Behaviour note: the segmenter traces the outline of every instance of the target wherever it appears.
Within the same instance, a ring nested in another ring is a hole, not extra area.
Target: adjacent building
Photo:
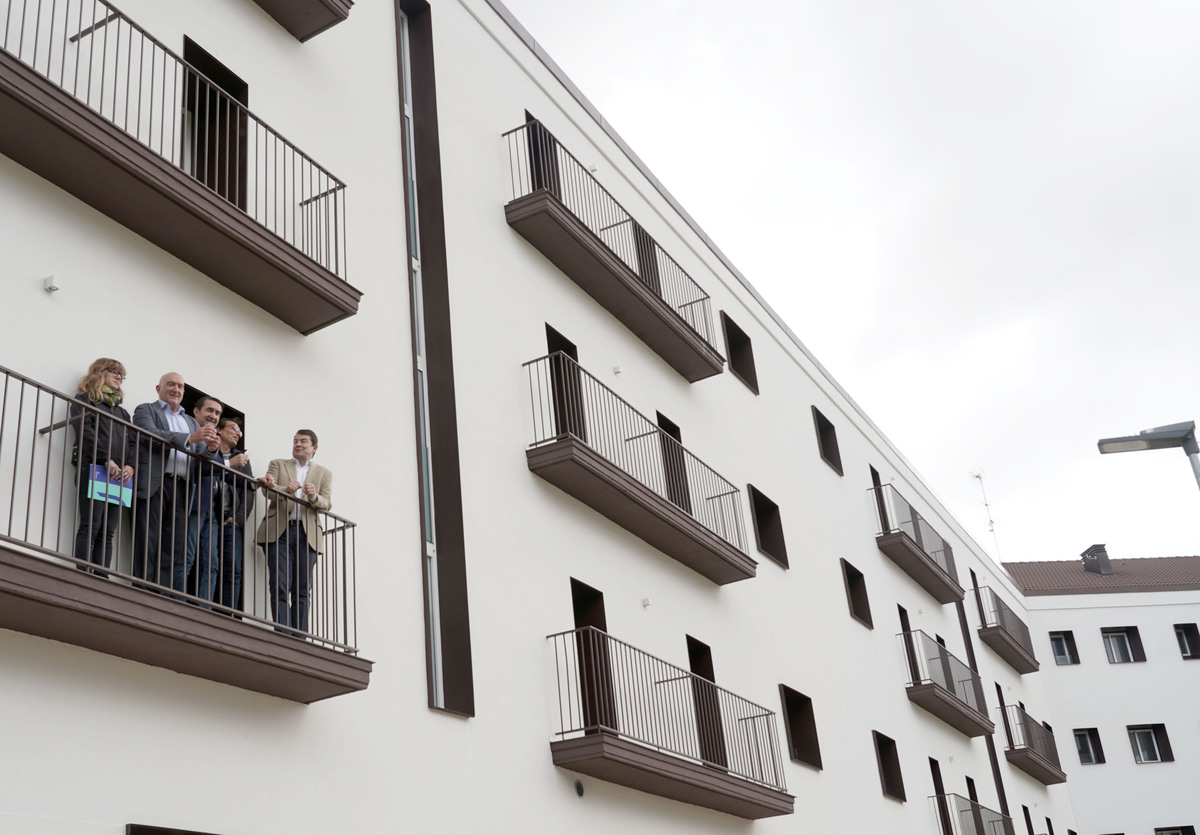
[[[1093,545],[1080,560],[1004,564],[1021,588],[1037,651],[1046,659],[1045,683],[1079,827],[1081,832],[1171,835],[1194,832],[1200,817],[1200,802],[1184,787],[1194,782],[1196,759],[1200,754],[1194,695],[1200,680],[1200,665],[1190,664],[1200,656],[1197,624],[1200,620],[1200,557],[1109,559],[1105,545]]]

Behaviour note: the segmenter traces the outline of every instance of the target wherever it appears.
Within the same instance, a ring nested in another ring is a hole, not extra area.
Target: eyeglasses
[[[126,375],[123,373],[114,369],[106,369],[104,373],[111,374],[115,376],[119,379],[123,381],[126,379]]]

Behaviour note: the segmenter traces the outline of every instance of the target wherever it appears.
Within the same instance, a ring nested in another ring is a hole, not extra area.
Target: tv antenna
[[[1000,561],[1000,551],[998,541],[996,534],[994,521],[991,516],[990,505],[987,498],[984,483],[984,476],[981,470],[978,472],[969,472],[969,475],[978,481],[987,517],[988,530],[992,536],[996,553],[996,560]]]

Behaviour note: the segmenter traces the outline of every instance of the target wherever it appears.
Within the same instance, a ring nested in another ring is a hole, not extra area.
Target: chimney
[[[1114,571],[1110,561],[1104,544],[1096,544],[1091,546],[1081,554],[1084,571],[1105,576],[1113,575]]]

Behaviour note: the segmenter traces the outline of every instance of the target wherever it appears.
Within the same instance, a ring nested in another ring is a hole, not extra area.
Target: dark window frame
[[[1180,649],[1182,660],[1200,660],[1200,631],[1195,623],[1180,623],[1174,625],[1174,629]]]
[[[779,689],[789,754],[793,761],[821,770],[823,767],[814,713],[811,698],[781,683]]]
[[[760,393],[751,338],[722,310],[720,314],[730,372],[757,395]]]
[[[1138,725],[1130,725],[1126,727],[1134,758],[1135,764],[1156,764],[1174,761],[1173,752],[1171,748],[1165,725],[1161,723],[1150,723]],[[1135,739],[1135,733],[1151,731],[1157,751],[1158,758],[1153,760],[1144,760],[1140,758],[1140,752]]]
[[[840,476],[844,476],[843,468],[835,426],[814,404],[811,408],[813,414],[814,426],[817,438],[819,455],[824,462]]]
[[[1079,728],[1073,730],[1073,740],[1075,740],[1077,754],[1079,757],[1081,765],[1094,765],[1103,764],[1106,762],[1098,730],[1097,728]],[[1079,750],[1078,738],[1081,734],[1086,736],[1094,758],[1092,762],[1084,762],[1083,757]]]
[[[869,629],[873,629],[873,620],[870,609],[869,598],[863,573],[845,559],[840,559],[850,615]]]
[[[751,484],[747,484],[747,489],[750,500],[752,521],[757,547],[759,551],[784,568],[790,568],[789,564],[779,505]]]
[[[1107,658],[1110,664],[1131,663],[1139,663],[1147,661],[1139,630],[1137,626],[1122,626],[1120,627],[1105,627],[1101,628],[1102,641],[1104,645]],[[1129,661],[1114,660],[1114,655],[1110,650],[1109,636],[1116,636],[1123,635],[1129,651]]]
[[[1057,630],[1049,633],[1051,645],[1051,653],[1055,660],[1056,664],[1060,666],[1075,665],[1080,663],[1079,656],[1072,630]],[[1063,640],[1068,653],[1066,662],[1059,661],[1061,656],[1054,650],[1054,640],[1055,636],[1060,636]]]
[[[877,731],[872,730],[872,736],[878,765],[882,791],[885,796],[902,802],[906,802],[906,796],[897,748],[895,740]]]

